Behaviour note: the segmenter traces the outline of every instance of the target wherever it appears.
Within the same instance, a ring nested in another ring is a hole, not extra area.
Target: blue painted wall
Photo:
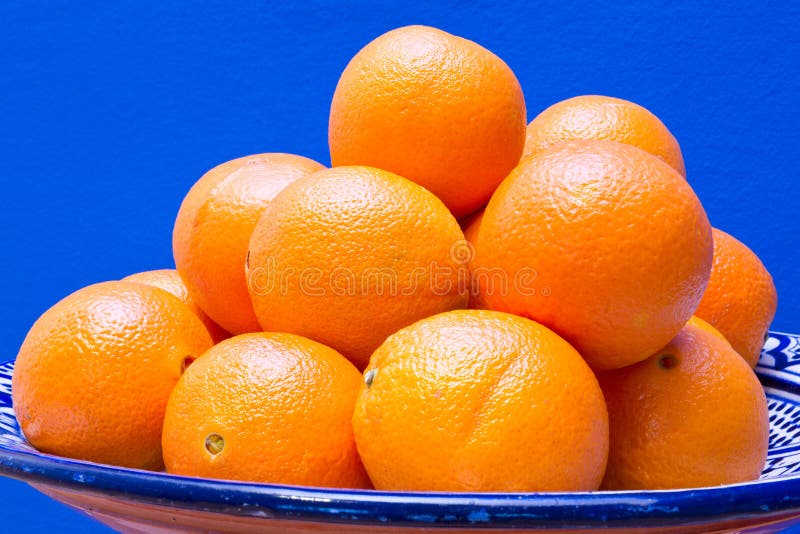
[[[328,107],[338,76],[350,57],[369,40],[390,28],[413,23],[430,24],[477,41],[503,57],[516,73],[526,93],[529,118],[556,101],[579,94],[598,93],[631,99],[649,108],[665,122],[682,144],[689,180],[705,204],[713,224],[738,236],[759,254],[775,278],[780,298],[774,329],[800,332],[800,248],[797,244],[800,148],[800,6],[792,2],[733,2],[717,7],[702,2],[642,1],[620,6],[615,3],[507,0],[503,2],[406,2],[366,1],[338,4],[316,1],[285,5],[266,2],[58,2],[0,2],[0,163],[2,254],[0,265],[0,344],[5,358],[13,356],[33,320],[59,298],[88,283],[121,277],[135,271],[171,266],[170,234],[179,202],[192,183],[209,168],[232,157],[263,151],[297,152],[328,164],[326,133]],[[1,480],[0,504],[14,523],[10,532],[72,527],[90,531],[91,523],[15,482]]]

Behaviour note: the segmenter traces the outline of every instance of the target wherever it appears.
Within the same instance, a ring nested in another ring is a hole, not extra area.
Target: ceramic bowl
[[[80,510],[115,529],[128,532],[209,531],[240,532],[375,532],[379,533],[432,532],[495,532],[506,530],[562,533],[600,527],[608,532],[774,532],[800,521],[800,336],[772,332],[767,340],[757,371],[769,399],[770,435],[768,459],[760,480],[742,484],[685,490],[657,491],[542,493],[425,493],[340,490],[190,478],[84,462],[39,453],[26,443],[15,418],[11,398],[12,360],[0,364],[0,474],[28,482],[43,493]]]

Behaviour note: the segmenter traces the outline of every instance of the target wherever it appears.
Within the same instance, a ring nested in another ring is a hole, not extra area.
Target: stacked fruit
[[[768,419],[765,395],[752,369],[777,304],[773,281],[756,256],[735,238],[713,228],[687,179],[679,145],[661,121],[636,103],[600,96],[577,97],[552,105],[527,125],[523,92],[505,62],[479,45],[432,28],[416,26],[393,30],[364,47],[345,68],[332,99],[329,135],[332,169],[301,156],[272,153],[244,157],[215,166],[192,187],[179,209],[172,239],[176,270],[151,271],[81,289],[53,306],[35,323],[19,351],[13,381],[14,405],[22,430],[35,447],[45,452],[98,462],[198,476],[294,484],[403,490],[490,491],[547,491],[674,488],[725,484],[758,478],[767,454]]]

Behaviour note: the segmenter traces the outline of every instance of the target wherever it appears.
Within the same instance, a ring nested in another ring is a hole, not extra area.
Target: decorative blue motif
[[[23,437],[16,420],[11,401],[11,394],[13,363],[10,361],[0,365],[0,450],[4,448],[15,450],[19,450],[32,451],[33,450]]]
[[[773,332],[771,332],[764,345],[758,367],[758,371],[765,371],[772,370],[789,374],[800,378],[800,339],[797,335]]]

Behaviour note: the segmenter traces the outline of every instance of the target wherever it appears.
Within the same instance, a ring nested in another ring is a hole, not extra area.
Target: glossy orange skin
[[[363,369],[371,354],[386,337],[400,328],[426,316],[467,305],[468,287],[459,287],[459,272],[464,266],[452,252],[465,240],[457,222],[438,198],[417,184],[386,171],[358,166],[327,169],[291,184],[267,206],[251,237],[249,262],[250,292],[256,315],[264,330],[289,332],[308,337],[332,347]]]
[[[168,397],[183,371],[186,360],[200,355],[213,344],[205,327],[189,307],[174,296],[161,289],[133,282],[112,281],[88,286],[68,296],[46,311],[34,324],[23,342],[16,360],[12,388],[15,412],[23,432],[32,445],[42,452],[73,458],[128,467],[157,470],[163,467],[161,448],[161,428]]]
[[[299,336],[281,333],[254,333],[233,337],[215,346],[188,368],[171,395],[164,423],[163,445],[166,468],[171,473],[202,477],[330,487],[367,488],[371,486],[356,451],[350,420],[361,381],[361,375],[353,365],[333,349]],[[221,452],[212,455],[204,444],[209,434],[217,434],[225,440]]]
[[[724,341],[728,342],[724,335],[717,329],[709,323],[702,319],[694,315],[688,320],[687,324],[696,326],[701,329],[711,333],[717,336]]]
[[[329,141],[332,165],[366,165],[389,170],[422,185],[440,197],[457,218],[472,213],[484,205],[497,185],[519,161],[525,141],[526,115],[524,97],[519,83],[510,68],[492,52],[471,41],[425,26],[407,26],[383,34],[364,47],[347,65],[337,85],[331,106],[329,124]]]
[[[524,155],[528,156],[560,142],[578,139],[590,139],[620,142],[633,145],[658,157],[669,164],[683,176],[687,176],[680,147],[677,141],[661,120],[644,107],[629,101],[611,97],[595,95],[585,95],[566,99],[551,106],[538,115],[527,127]]]
[[[743,482],[758,479],[765,463],[768,443],[769,425],[766,397],[756,375],[728,343],[711,333],[688,324],[669,344],[647,359],[630,367],[597,374],[608,405],[610,428],[610,452],[603,488],[615,490],[641,490],[690,488]],[[672,356],[674,365],[667,368],[661,363],[665,355]]]
[[[482,210],[464,220],[461,224],[465,239],[471,246],[469,250],[470,255],[468,264],[469,274],[469,283],[470,295],[468,308],[473,309],[489,309],[481,293],[478,278],[475,272],[474,258],[478,235],[484,211]]]
[[[524,159],[497,190],[487,207],[480,227],[475,264],[480,268],[500,270],[508,282],[505,292],[501,286],[489,287],[485,277],[481,279],[483,294],[489,308],[519,314],[547,325],[570,342],[595,370],[617,368],[640,361],[670,341],[692,315],[709,279],[712,253],[711,228],[702,205],[684,178],[661,160],[631,145],[604,141],[570,141]]]
[[[250,236],[265,206],[288,184],[324,167],[313,160],[292,154],[269,153],[249,156],[228,161],[210,170],[193,186],[183,201],[177,216],[173,233],[173,253],[177,269],[195,303],[226,331],[236,334],[261,330],[249,299],[244,268]]]
[[[130,275],[121,280],[124,281],[141,283],[162,289],[172,294],[188,305],[201,320],[206,327],[212,339],[215,344],[231,336],[217,324],[195,304],[189,295],[186,286],[175,269],[162,269],[141,272]]]
[[[755,367],[759,359],[764,340],[777,309],[777,292],[771,276],[759,258],[744,244],[721,230],[713,228],[714,246],[713,262],[709,284],[697,309],[696,314],[717,328],[751,367]]]
[[[553,331],[520,316],[485,310],[457,310],[426,318],[392,335],[375,351],[365,372],[372,382],[362,386],[353,418],[357,448],[376,489],[423,491],[573,491],[598,489],[605,468],[608,442],[608,425],[606,407],[595,376],[576,351]]]

